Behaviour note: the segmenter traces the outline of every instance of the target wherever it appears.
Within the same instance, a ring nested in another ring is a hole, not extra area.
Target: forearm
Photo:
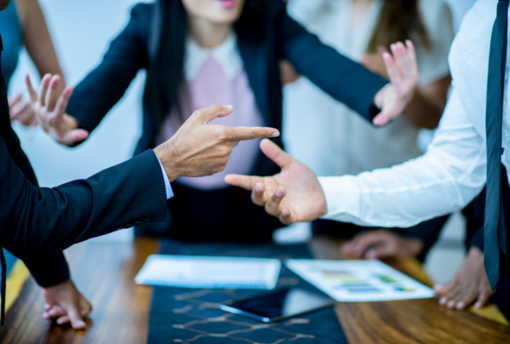
[[[154,221],[166,221],[167,213],[165,185],[158,160],[151,150],[124,163],[101,172],[86,180],[75,181],[53,189],[36,187],[25,179],[22,173],[9,158],[8,153],[2,150],[0,167],[1,175],[6,176],[0,180],[0,203],[3,207],[0,211],[1,237],[3,245],[16,256],[22,259],[59,252],[76,243],[120,229]]]
[[[41,288],[46,288],[54,286],[64,282],[70,278],[69,268],[66,260],[64,254],[61,252],[50,255],[29,257],[23,260],[28,269],[38,284]]]
[[[454,92],[434,140],[425,155],[400,165],[385,169],[381,169],[352,176],[319,178],[326,197],[328,212],[326,218],[354,223],[362,225],[388,227],[409,227],[429,219],[453,212],[462,208],[478,195],[485,183],[486,173],[486,154],[484,140],[480,137],[467,117],[458,98]]]

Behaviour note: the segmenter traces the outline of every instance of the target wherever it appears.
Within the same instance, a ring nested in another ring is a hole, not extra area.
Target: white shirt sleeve
[[[167,174],[161,162],[157,156],[156,156],[160,165],[164,179],[165,186],[167,199],[173,198],[174,196],[173,190],[172,190],[170,182]]]
[[[458,95],[454,89],[435,137],[426,154],[408,162],[389,168],[362,173],[358,176],[322,177],[318,179],[325,193],[328,214],[323,218],[369,226],[396,227],[410,227],[423,221],[461,209],[477,196],[484,186],[486,178],[486,151],[485,142],[478,133],[467,116]]]

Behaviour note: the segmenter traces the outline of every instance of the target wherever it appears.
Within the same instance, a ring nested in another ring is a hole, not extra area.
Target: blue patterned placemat
[[[347,344],[348,342],[332,307],[278,323],[266,324],[219,310],[220,304],[227,303],[265,292],[258,290],[207,289],[172,288],[168,287],[154,287],[149,323],[148,344],[165,343],[204,344],[244,343],[251,344],[282,344],[286,343],[303,344]],[[280,246],[269,244],[205,243],[196,244],[184,243],[173,240],[162,241],[161,254],[170,254],[241,257],[276,258],[284,260],[291,258],[311,258],[307,245]],[[319,292],[316,288],[301,279],[282,265],[282,269],[277,287],[294,286]]]

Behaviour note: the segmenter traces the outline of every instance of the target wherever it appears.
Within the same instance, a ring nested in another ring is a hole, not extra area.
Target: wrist
[[[163,166],[164,169],[170,182],[172,182],[179,177],[180,177],[178,170],[174,164],[172,162],[173,159],[170,158],[168,152],[168,148],[164,147],[169,143],[167,142],[165,143],[160,145],[153,150],[159,160]]]

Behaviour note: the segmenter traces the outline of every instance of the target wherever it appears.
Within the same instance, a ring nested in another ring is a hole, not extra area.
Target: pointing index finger
[[[228,126],[227,133],[229,141],[238,141],[251,140],[261,138],[265,138],[278,137],[280,134],[278,130],[273,128],[251,127],[237,127],[233,128]]]

